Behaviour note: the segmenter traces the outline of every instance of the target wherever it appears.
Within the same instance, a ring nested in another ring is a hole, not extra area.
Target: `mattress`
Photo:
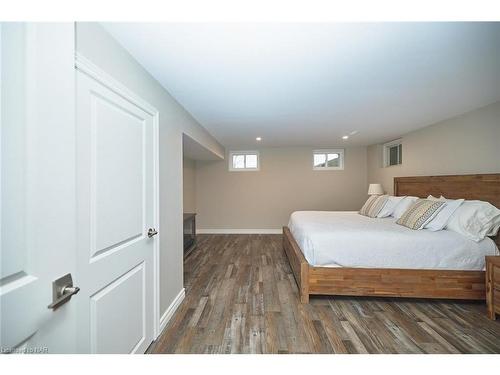
[[[309,264],[316,266],[331,267],[390,268],[415,269],[484,270],[486,255],[498,255],[499,252],[494,242],[489,237],[477,243],[468,239],[462,235],[448,230],[434,232],[426,230],[413,230],[397,224],[395,218],[371,218],[360,215],[356,212],[306,211],[297,211],[292,214],[288,226]]]

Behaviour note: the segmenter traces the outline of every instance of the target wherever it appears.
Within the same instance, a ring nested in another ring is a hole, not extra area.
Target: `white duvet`
[[[317,266],[339,267],[386,268],[421,269],[479,270],[483,270],[485,265],[485,255],[498,255],[499,251],[494,243],[489,237],[479,242],[472,241],[460,234],[447,230],[434,232],[426,230],[413,230],[397,224],[395,218],[371,218],[360,215],[356,212],[299,211],[292,214],[288,226],[309,264]]]

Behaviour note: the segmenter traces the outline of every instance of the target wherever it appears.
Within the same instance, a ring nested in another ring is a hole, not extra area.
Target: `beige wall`
[[[290,214],[297,210],[358,210],[366,198],[367,185],[366,180],[366,146],[345,149],[345,169],[341,171],[312,171],[312,148],[272,148],[260,150],[260,171],[228,172],[228,160],[211,162],[197,161],[196,186],[197,224],[199,229],[277,229],[287,224]]]
[[[160,316],[162,316],[183,287],[183,222],[182,218],[183,208],[183,180],[182,171],[183,165],[182,134],[185,133],[216,155],[224,155],[224,149],[159,83],[113,38],[97,23],[85,23],[77,22],[76,27],[76,50],[139,96],[151,104],[159,111],[160,173],[160,258]]]
[[[196,162],[196,205],[199,229],[276,229],[287,223],[290,213],[296,210],[357,210],[366,198],[367,183],[381,182],[388,193],[393,193],[393,176],[454,174],[500,173],[500,101],[487,106],[404,135],[403,140],[403,165],[382,168],[382,145],[373,145],[366,147],[346,148],[345,171],[313,171],[311,166],[312,148],[273,148],[260,150],[261,170],[257,172],[228,172],[227,160],[214,162]]]
[[[393,193],[393,177],[398,176],[491,173],[500,173],[500,101],[487,106],[424,128],[403,136],[403,164],[398,166],[382,167],[382,145],[373,145],[368,147],[368,183],[382,183],[387,193]]]
[[[194,160],[184,157],[183,162],[183,208],[184,212],[196,212],[196,163]]]

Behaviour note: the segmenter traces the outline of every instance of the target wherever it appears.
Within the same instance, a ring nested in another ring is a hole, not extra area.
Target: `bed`
[[[289,226],[283,228],[283,246],[299,288],[301,302],[308,303],[310,295],[339,295],[466,299],[485,299],[484,255],[498,255],[499,238],[486,239],[478,243],[465,239],[461,234],[449,231],[416,231],[397,225],[394,218],[374,219],[351,212],[303,211],[292,214]],[[394,179],[394,196],[410,195],[422,197],[443,195],[449,198],[480,199],[500,207],[500,174],[483,174],[479,175],[400,177]]]
[[[318,267],[394,268],[407,268],[448,270],[485,270],[485,256],[498,255],[498,251],[493,240],[487,238],[477,243],[466,238],[462,235],[449,230],[436,232],[425,230],[418,231],[396,224],[396,219],[392,217],[379,219],[361,215],[355,212],[305,211],[297,211],[291,215],[288,227],[307,261],[310,265]]]

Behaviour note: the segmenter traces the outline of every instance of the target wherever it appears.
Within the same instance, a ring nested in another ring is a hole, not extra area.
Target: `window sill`
[[[260,171],[260,168],[253,169],[247,168],[243,169],[243,168],[241,169],[229,169],[229,172],[256,172]]]
[[[313,171],[343,171],[344,169],[345,168],[335,167],[321,167],[319,168],[313,168]]]
[[[394,165],[389,165],[382,167],[385,168],[389,168],[400,167],[403,165],[401,164],[398,164]]]

